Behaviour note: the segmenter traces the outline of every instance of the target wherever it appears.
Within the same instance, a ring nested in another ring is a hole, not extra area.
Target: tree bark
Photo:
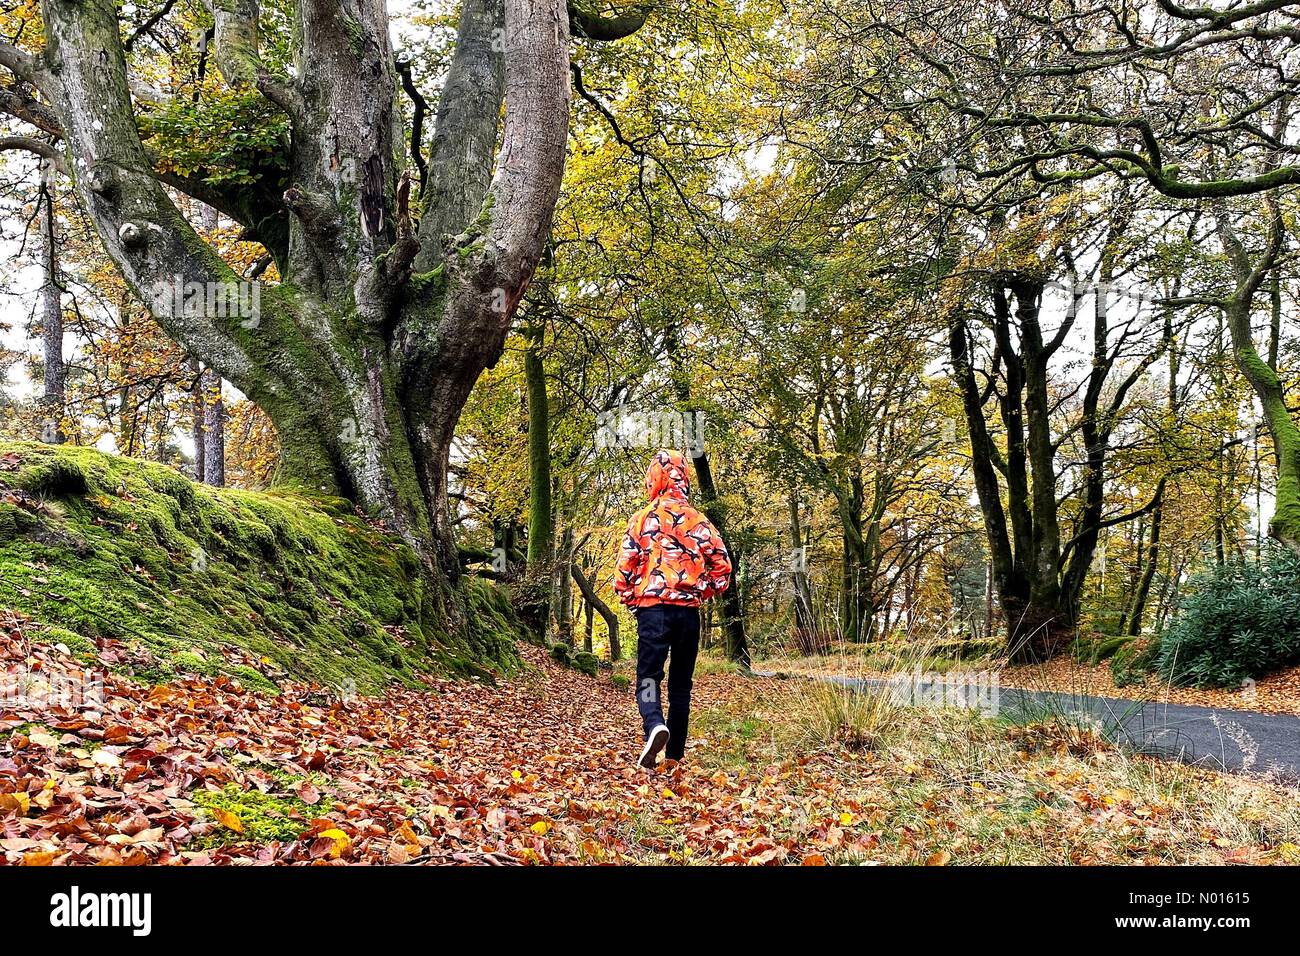
[[[530,322],[526,335],[527,340],[524,355],[524,370],[527,394],[529,495],[527,559],[529,575],[538,579],[549,575],[555,557],[550,450],[549,407],[545,374],[541,353],[545,326],[541,320]]]
[[[203,453],[204,461],[204,482],[214,487],[225,487],[225,466],[224,405],[221,392],[222,385],[221,378],[212,371],[204,372],[206,398]]]
[[[1280,211],[1272,197],[1265,201],[1271,223],[1268,244],[1258,261],[1252,264],[1222,205],[1216,208],[1216,223],[1224,250],[1234,270],[1236,285],[1233,295],[1221,302],[1237,366],[1258,400],[1274,446],[1276,468],[1275,507],[1269,526],[1270,536],[1300,554],[1300,429],[1287,406],[1285,389],[1276,368],[1261,356],[1254,342],[1251,325],[1252,301],[1280,253],[1284,232]]]

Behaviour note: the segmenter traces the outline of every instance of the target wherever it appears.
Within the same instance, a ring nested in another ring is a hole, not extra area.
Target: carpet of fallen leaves
[[[0,700],[0,864],[381,864],[722,863],[730,864],[925,863],[1290,862],[1300,861],[1298,794],[1270,783],[1141,761],[1057,728],[1000,726],[967,714],[909,712],[888,742],[870,751],[785,744],[805,682],[749,679],[725,672],[697,677],[697,734],[684,762],[649,774],[632,765],[639,743],[631,692],[554,664],[537,648],[524,648],[525,673],[497,684],[430,679],[427,689],[394,689],[382,697],[340,701],[317,688],[288,684],[278,697],[246,690],[230,678],[188,679],[152,687],[109,673],[101,708],[62,710]],[[54,672],[78,664],[61,650],[26,638],[19,618],[0,615],[0,660],[8,674]],[[240,806],[259,806],[292,836],[258,841]],[[100,648],[101,661],[122,661],[131,651],[107,641]],[[232,792],[258,799],[224,806],[203,798]]]

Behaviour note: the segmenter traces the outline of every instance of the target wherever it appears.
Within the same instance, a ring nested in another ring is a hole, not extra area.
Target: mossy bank
[[[116,639],[135,651],[126,666],[144,679],[162,680],[183,672],[232,673],[250,684],[268,686],[283,675],[366,692],[393,681],[412,682],[420,672],[479,674],[512,670],[516,664],[515,640],[524,638],[504,593],[485,581],[465,583],[471,622],[469,637],[452,640],[438,624],[431,588],[409,546],[358,517],[349,501],[286,490],[258,493],[198,485],[168,467],[104,454],[89,448],[0,442],[0,607],[17,610],[40,624],[34,635],[84,653],[100,638]]]

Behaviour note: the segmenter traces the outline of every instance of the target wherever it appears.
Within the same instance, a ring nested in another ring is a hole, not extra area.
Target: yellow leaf
[[[344,832],[336,828],[331,828],[321,832],[318,836],[333,839],[333,845],[330,850],[330,858],[337,859],[350,847],[351,843],[350,837]]]
[[[665,799],[671,799],[675,797],[675,793],[669,788],[664,788],[661,796]]]
[[[219,823],[225,827],[238,833],[244,833],[244,827],[238,816],[233,812],[220,808],[214,808],[213,813]]]
[[[531,831],[539,835],[545,835],[551,829],[551,824],[546,821],[539,821],[530,826]]]
[[[853,815],[848,812],[841,812],[839,819],[841,826],[850,826],[853,821]]]
[[[27,794],[22,792],[10,794],[0,794],[0,812],[5,812],[16,811],[20,815],[25,815],[30,807],[31,801]]]

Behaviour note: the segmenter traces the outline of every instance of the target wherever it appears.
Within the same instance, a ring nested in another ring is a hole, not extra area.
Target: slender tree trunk
[[[1269,526],[1269,535],[1300,554],[1300,430],[1287,405],[1285,389],[1276,368],[1262,357],[1255,345],[1251,325],[1253,298],[1272,269],[1281,249],[1285,232],[1280,210],[1272,197],[1266,197],[1265,205],[1270,217],[1270,242],[1259,261],[1252,264],[1221,203],[1216,210],[1216,220],[1222,244],[1236,274],[1237,286],[1233,295],[1222,304],[1236,364],[1258,400],[1274,446],[1276,470],[1275,507]]]
[[[191,415],[192,425],[191,434],[194,447],[193,472],[194,479],[201,483],[205,481],[205,465],[206,447],[204,434],[206,421],[204,373],[201,363],[197,358],[191,357],[187,365],[193,377],[193,384],[191,390]]]
[[[582,599],[582,608],[584,619],[584,649],[589,653],[593,652],[594,619],[594,608],[591,602]]]
[[[221,377],[214,372],[210,370],[204,372],[206,400],[203,443],[204,471],[204,483],[221,488],[225,485],[225,464],[224,405],[221,392],[222,384]]]
[[[545,324],[535,317],[527,330],[524,369],[527,389],[529,489],[527,562],[530,575],[537,578],[548,574],[555,558],[549,435],[549,410],[546,379],[541,351]]]
[[[43,174],[39,200],[43,282],[40,294],[40,306],[44,351],[43,392],[40,402],[45,416],[41,436],[42,440],[51,443],[62,443],[68,439],[62,425],[66,411],[66,371],[63,356],[63,343],[64,331],[59,269],[58,228],[52,193]]]
[[[812,595],[807,568],[807,555],[799,512],[799,499],[795,489],[791,488],[788,498],[792,552],[791,558],[792,562],[791,572],[793,583],[793,599],[796,627],[807,635],[809,641],[814,641],[818,639],[815,633],[816,624],[812,610]]]
[[[1160,557],[1160,541],[1163,510],[1163,499],[1164,487],[1162,483],[1156,494],[1156,504],[1151,515],[1150,537],[1142,567],[1132,601],[1126,615],[1126,626],[1125,633],[1135,637],[1141,634],[1143,618]]]
[[[585,601],[599,613],[606,624],[610,650],[610,659],[615,662],[621,659],[621,646],[619,638],[619,625],[617,615],[600,597],[586,575],[575,561],[571,566],[574,580],[581,592]]]
[[[575,641],[573,626],[573,604],[571,567],[574,558],[575,544],[571,521],[566,519],[565,526],[559,546],[561,559],[555,562],[553,577],[553,597],[555,623],[560,640],[572,647]]]

